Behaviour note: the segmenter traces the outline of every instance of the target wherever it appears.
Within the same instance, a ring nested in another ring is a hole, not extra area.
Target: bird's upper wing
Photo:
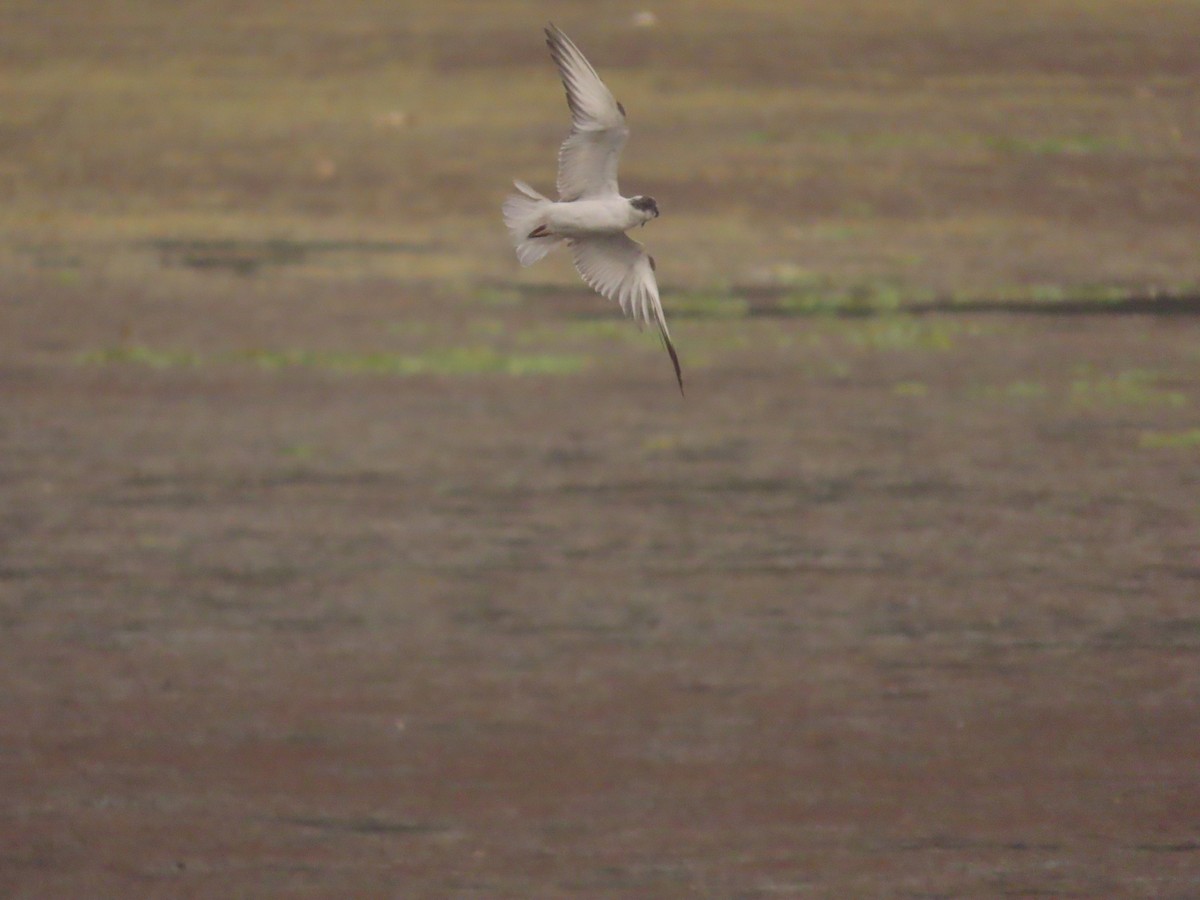
[[[560,148],[557,187],[561,199],[566,201],[618,193],[617,176],[619,157],[629,134],[624,110],[574,43],[557,27],[551,24],[545,29],[548,47],[561,75],[572,117],[572,130]]]
[[[658,327],[673,364],[681,392],[683,388],[680,365],[667,326],[656,282],[654,261],[641,244],[623,233],[610,233],[569,240],[577,271],[588,285],[602,295],[618,302],[625,313],[632,316],[640,328],[643,323],[654,322]]]

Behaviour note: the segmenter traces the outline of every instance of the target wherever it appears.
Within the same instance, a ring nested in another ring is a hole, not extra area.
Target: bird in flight
[[[562,78],[573,125],[558,154],[557,201],[550,200],[520,180],[515,182],[518,193],[511,194],[502,205],[503,217],[521,265],[531,265],[564,242],[572,253],[577,271],[589,286],[608,299],[616,300],[638,325],[656,323],[673,365],[681,393],[683,385],[678,355],[671,340],[656,283],[654,259],[640,243],[627,236],[626,231],[659,216],[657,202],[650,196],[621,197],[617,177],[619,157],[629,135],[624,107],[615,99],[586,58],[566,34],[551,23],[545,30],[549,50]]]

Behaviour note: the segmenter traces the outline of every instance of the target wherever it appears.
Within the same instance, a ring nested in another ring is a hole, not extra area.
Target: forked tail
[[[522,181],[515,181],[514,185],[520,193],[508,195],[502,206],[503,217],[521,265],[529,266],[563,243],[563,239],[557,236],[544,233],[544,219],[545,210],[552,202]],[[538,236],[533,236],[540,229],[543,233]]]

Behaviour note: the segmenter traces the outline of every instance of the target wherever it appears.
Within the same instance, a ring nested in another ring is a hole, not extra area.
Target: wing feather
[[[594,235],[569,241],[576,268],[585,283],[606,298],[617,301],[625,313],[633,317],[639,328],[650,321],[657,325],[673,364],[681,392],[683,387],[680,365],[666,322],[657,285],[653,259],[641,244],[623,233]]]
[[[620,155],[629,134],[624,111],[583,54],[565,33],[551,23],[545,30],[548,46],[563,82],[572,119],[572,129],[559,150],[558,192],[561,200],[568,201],[583,198],[619,194],[617,174]]]

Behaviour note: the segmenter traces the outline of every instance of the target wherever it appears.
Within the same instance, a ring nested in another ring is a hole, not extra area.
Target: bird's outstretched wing
[[[668,330],[656,282],[654,261],[641,244],[623,233],[610,233],[569,240],[577,271],[589,286],[605,297],[617,301],[625,313],[632,316],[638,325],[653,322],[657,325],[672,361],[681,392],[683,388],[680,364]]]
[[[565,201],[618,194],[617,172],[620,153],[628,137],[624,108],[616,100],[585,57],[565,33],[551,23],[545,30],[548,47],[561,75],[572,117],[572,130],[560,148],[557,184],[560,199]]]

